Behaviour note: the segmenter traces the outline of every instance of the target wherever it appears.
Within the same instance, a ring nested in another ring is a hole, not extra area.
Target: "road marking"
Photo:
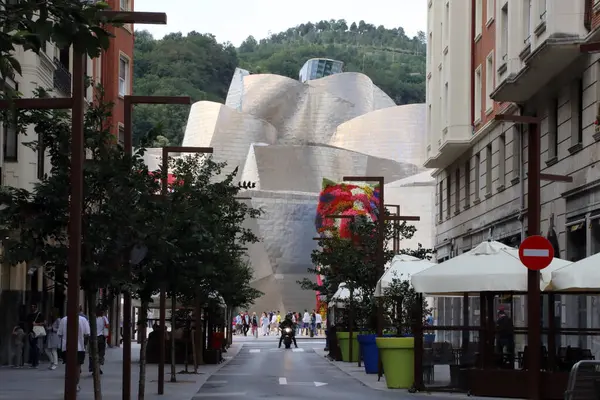
[[[253,374],[249,373],[235,373],[219,372],[221,373],[216,373],[211,376],[250,376]]]
[[[250,348],[249,353],[260,353],[261,350],[259,349],[251,349]]]
[[[327,383],[315,381],[313,382],[288,382],[286,377],[280,377],[279,380],[279,384],[282,385],[306,386],[312,386],[319,387],[327,385]]]
[[[304,352],[304,349],[302,348],[295,348],[291,350],[294,352]]]
[[[523,252],[523,256],[532,257],[549,257],[550,253],[548,249],[524,249]]]
[[[244,396],[248,393],[246,392],[235,392],[231,393],[197,393],[192,399],[202,398],[221,397],[233,397]]]
[[[209,380],[204,383],[206,384],[227,384],[228,382],[229,381],[222,380],[218,381],[220,380]]]

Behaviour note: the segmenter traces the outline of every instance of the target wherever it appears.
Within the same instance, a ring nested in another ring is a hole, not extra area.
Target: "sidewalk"
[[[359,381],[364,385],[373,389],[382,391],[395,392],[402,396],[401,398],[409,398],[409,396],[413,396],[417,398],[426,396],[430,398],[435,394],[435,398],[446,398],[450,400],[466,399],[473,400],[481,399],[490,400],[504,400],[499,398],[468,396],[466,394],[458,393],[425,392],[421,392],[413,394],[408,393],[408,391],[404,389],[388,389],[384,378],[383,376],[379,382],[377,374],[366,374],[363,367],[359,368],[357,363],[352,363],[332,361],[328,358],[325,358],[332,364],[348,375]],[[315,349],[315,353],[320,356],[325,357],[329,353],[319,349]]]
[[[271,342],[279,340],[280,336],[273,335],[253,337],[250,333],[248,336],[238,335],[233,335],[233,343],[240,343],[263,342]],[[312,337],[308,336],[296,336],[296,340],[301,341],[315,341],[325,343],[326,337],[324,336],[316,336]]]
[[[0,367],[0,400],[62,400],[64,393],[64,365],[59,365],[55,371],[47,370],[48,364],[40,364],[40,369],[32,369],[28,368],[18,369],[7,367]],[[157,393],[157,376],[158,366],[154,364],[146,365],[146,383],[145,398],[149,400],[157,399],[166,400],[181,400],[192,399],[210,376],[230,361],[240,350],[243,345],[234,343],[225,355],[225,362],[217,365],[203,365],[198,367],[198,374],[180,374],[184,369],[184,365],[178,365],[176,369],[177,375],[177,383],[170,383],[170,364],[165,365],[165,394],[160,397]],[[108,348],[106,352],[106,360],[101,377],[102,385],[103,400],[117,400],[122,398],[122,348]],[[132,343],[131,398],[136,399],[138,394],[139,376],[139,344]],[[81,390],[78,395],[78,399],[93,400],[93,383],[91,375],[88,371],[87,356],[86,362],[82,369]],[[189,371],[193,371],[193,366],[188,366]]]

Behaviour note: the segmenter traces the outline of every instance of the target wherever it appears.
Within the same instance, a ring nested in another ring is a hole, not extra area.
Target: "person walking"
[[[252,327],[252,335],[256,338],[258,338],[258,318],[255,312],[253,312],[252,317],[251,323]]]
[[[76,377],[77,387],[77,391],[80,391],[80,385],[79,385],[81,370],[81,365],[83,365],[85,361],[85,349],[91,333],[88,319],[81,315],[78,315],[78,321],[79,329],[77,338],[68,338],[67,333],[67,318],[66,316],[60,321],[58,335],[62,343],[63,358],[66,362],[68,356],[66,355],[67,347],[67,340],[77,340],[77,359],[80,366]]]
[[[104,365],[105,356],[106,350],[106,335],[109,328],[109,322],[108,318],[104,314],[104,310],[98,307],[96,311],[96,335],[94,335],[97,342],[98,361],[98,365],[100,366]],[[93,370],[93,361],[90,353],[88,368],[90,374]],[[99,369],[99,373],[103,374],[102,369]]]
[[[275,314],[274,313],[271,319],[271,324],[270,326],[271,332],[275,332],[276,337],[277,336],[279,335],[278,328],[277,319],[277,315]]]
[[[27,327],[29,343],[29,361],[31,365],[31,368],[38,368],[40,353],[40,343],[46,335],[45,329],[44,327],[46,324],[41,314],[38,310],[37,304],[31,304],[31,312],[27,318]]]
[[[323,322],[321,313],[316,313],[316,329],[317,329],[316,333],[317,335],[321,335],[322,331]]]
[[[247,336],[247,333],[250,328],[250,317],[247,312],[243,315],[243,332],[244,336]]]
[[[58,336],[58,332],[60,324],[60,318],[58,314],[58,309],[53,309],[50,314],[49,320],[46,329],[47,334],[46,339],[46,346],[45,351],[50,361],[49,369],[54,371],[57,367],[58,363],[58,350],[61,346],[60,339]]]
[[[303,333],[304,335],[308,335],[309,326],[310,322],[310,314],[309,314],[307,309],[306,308],[303,317]]]
[[[263,312],[261,318],[261,322],[262,332],[263,336],[267,336],[269,333],[269,320],[267,315],[266,312]]]

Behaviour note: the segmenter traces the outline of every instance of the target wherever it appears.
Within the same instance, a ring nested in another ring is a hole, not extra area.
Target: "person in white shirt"
[[[305,310],[302,321],[303,323],[303,330],[305,335],[309,335],[310,322],[311,322],[310,314],[308,312],[306,308]]]
[[[85,360],[85,350],[87,342],[91,333],[90,330],[90,326],[88,320],[79,314],[78,319],[78,323],[79,327],[77,340],[78,344],[77,358],[80,366],[84,364]],[[60,321],[58,335],[61,339],[62,345],[63,356],[66,361],[67,357],[67,340],[69,340],[67,336],[67,317],[65,317]],[[81,370],[81,366],[77,375],[77,390],[80,391],[79,381]]]
[[[317,335],[320,335],[322,331],[322,324],[323,322],[322,317],[320,313],[316,313],[316,323]]]
[[[105,356],[106,350],[106,337],[108,333],[109,326],[109,322],[108,318],[104,314],[104,310],[99,307],[96,311],[96,334],[99,365],[104,365]],[[89,365],[88,369],[91,374],[93,369],[92,366],[93,362],[90,354],[89,361]],[[103,374],[102,368],[98,373]]]
[[[277,315],[275,314],[274,313],[271,319],[271,330],[273,333],[274,331],[277,337],[279,334],[278,330]]]

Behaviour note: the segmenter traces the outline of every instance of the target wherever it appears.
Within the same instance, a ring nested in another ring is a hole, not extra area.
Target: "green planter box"
[[[342,361],[347,362],[358,362],[359,358],[359,344],[357,338],[360,333],[358,332],[353,332],[352,337],[352,359],[350,359],[350,353],[349,349],[350,345],[350,336],[349,332],[337,332],[336,336],[338,340],[338,345],[340,349],[342,356]]]
[[[380,351],[380,356],[382,361],[387,387],[391,389],[407,389],[412,387],[414,383],[414,338],[411,337],[395,338],[378,337],[375,342]]]

